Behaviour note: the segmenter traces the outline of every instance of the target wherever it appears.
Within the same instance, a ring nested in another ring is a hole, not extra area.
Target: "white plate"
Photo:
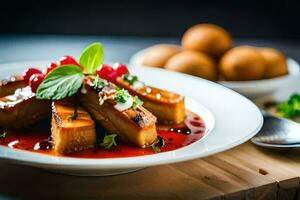
[[[261,113],[258,109],[252,102],[240,95],[220,85],[205,80],[182,74],[153,68],[143,68],[135,66],[130,69],[148,84],[180,93],[187,97],[187,106],[201,115],[205,121],[208,128],[207,137],[186,147],[173,151],[151,155],[125,158],[101,159],[84,159],[60,157],[51,156],[3,147],[0,147],[0,159],[8,160],[13,162],[37,167],[62,173],[87,176],[96,175],[106,175],[123,173],[137,170],[141,168],[184,161],[208,156],[229,149],[242,143],[248,140],[258,132],[262,126],[263,120]],[[47,62],[29,62],[25,63],[13,63],[0,65],[0,79],[11,74],[18,74],[28,66],[45,66]]]
[[[259,97],[273,93],[281,87],[287,85],[296,78],[299,78],[300,68],[299,64],[293,59],[288,57],[287,61],[289,74],[287,75],[275,78],[262,80],[252,81],[218,81],[219,83],[244,95],[248,97],[254,98]],[[147,48],[137,52],[137,53],[132,56],[130,60],[130,64],[144,66],[140,63],[142,63],[144,54],[148,50]],[[149,66],[145,66],[143,67],[147,67]]]

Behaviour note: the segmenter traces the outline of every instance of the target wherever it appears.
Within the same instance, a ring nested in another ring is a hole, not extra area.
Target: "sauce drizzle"
[[[19,149],[51,155],[64,157],[85,158],[116,158],[138,156],[156,154],[151,147],[143,148],[133,146],[117,141],[118,145],[109,151],[99,147],[98,148],[85,150],[65,155],[60,155],[53,150],[52,149],[52,143],[49,137],[51,133],[48,120],[47,122],[40,123],[38,126],[32,127],[26,130],[15,132],[7,131],[7,135],[3,138],[0,138],[0,144],[9,148]],[[160,148],[161,152],[165,152],[175,150],[191,144],[201,139],[205,134],[205,127],[204,123],[200,117],[192,112],[187,111],[187,116],[184,123],[177,125],[172,125],[172,127],[164,125],[157,125],[157,130],[159,138],[157,145]]]

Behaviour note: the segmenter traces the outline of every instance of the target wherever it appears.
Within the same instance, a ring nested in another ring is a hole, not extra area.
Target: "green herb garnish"
[[[78,66],[72,65],[63,65],[65,66],[61,66],[54,69],[47,75],[43,81],[39,86],[36,93],[36,97],[39,99],[48,99],[57,100],[74,95],[80,88],[83,82],[84,75],[80,68]]]
[[[95,74],[96,71],[102,63],[104,58],[104,55],[101,43],[93,43],[84,49],[80,56],[79,62],[82,67],[84,67],[87,72],[91,74]]]
[[[78,116],[78,114],[79,113],[75,112],[66,119],[71,120],[76,120]]]
[[[300,116],[300,94],[296,93],[298,94],[292,94],[288,100],[277,105],[277,110],[279,114],[283,117],[288,118],[293,118],[299,116]]]
[[[74,108],[74,111],[72,115],[67,118],[69,120],[76,120],[78,116],[77,105],[77,103]]]
[[[47,75],[39,86],[36,93],[36,98],[41,99],[58,100],[67,97],[71,96],[78,92],[82,85],[83,84],[84,74],[81,68],[75,65],[64,65],[54,69]],[[90,74],[94,74],[97,69],[102,63],[104,55],[101,43],[93,43],[84,49],[80,57],[79,62],[82,67]],[[100,85],[100,81],[96,84]]]
[[[119,88],[116,88],[116,92],[115,95],[116,95],[114,99],[115,101],[121,103],[125,103],[128,99],[129,97],[130,99],[130,96],[127,91],[122,88],[123,89]]]
[[[134,96],[133,99],[132,108],[135,109],[143,105],[143,101],[142,101],[137,97],[139,96]]]
[[[137,81],[138,81],[138,77],[135,75],[126,74],[122,76],[122,78],[125,82],[126,81],[131,85],[135,84],[133,83]]]
[[[102,79],[97,76],[96,75],[93,81],[94,86],[99,89],[100,89],[107,85],[108,83],[106,80]]]
[[[110,149],[115,146],[117,146],[116,139],[117,135],[115,134],[109,134],[111,135],[107,135],[105,136],[101,145],[102,146],[106,149]]]
[[[7,133],[6,132],[2,132],[1,134],[0,132],[0,139],[2,139],[6,137]]]
[[[160,148],[153,144],[154,145],[151,145],[152,150],[156,153],[160,153],[161,152]]]

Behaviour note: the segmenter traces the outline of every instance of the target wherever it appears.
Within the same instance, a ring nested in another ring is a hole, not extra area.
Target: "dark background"
[[[59,0],[37,1],[28,0],[26,1],[10,1],[0,7],[0,33],[5,34],[61,34],[84,35],[99,35],[114,36],[118,35],[135,36],[147,36],[178,37],[191,25],[202,22],[208,22],[217,24],[222,26],[229,30],[234,37],[247,37],[281,39],[293,39],[300,38],[299,7],[300,4],[296,1],[286,0],[266,0],[258,1],[254,0],[218,1],[214,0],[198,1],[183,0],[181,1],[160,1],[156,0],[148,1],[118,1],[114,0],[98,1],[94,0],[76,1],[57,1]]]

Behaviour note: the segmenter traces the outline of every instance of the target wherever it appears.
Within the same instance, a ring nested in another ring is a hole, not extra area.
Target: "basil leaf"
[[[92,74],[96,74],[95,73],[98,67],[102,64],[104,57],[104,55],[101,43],[94,43],[85,48],[81,54],[79,61],[80,65],[84,67],[88,73]]]
[[[70,96],[74,95],[80,88],[83,82],[84,75],[79,67],[78,67],[74,65],[65,65],[54,69],[47,75],[43,81],[39,86],[36,93],[36,98],[39,99],[48,99],[57,100]]]

